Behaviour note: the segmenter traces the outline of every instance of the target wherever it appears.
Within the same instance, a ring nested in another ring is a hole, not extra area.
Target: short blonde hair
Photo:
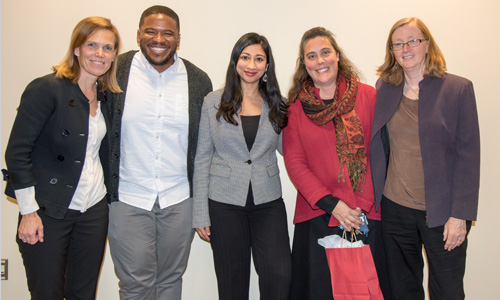
[[[75,83],[78,81],[80,74],[80,67],[77,56],[74,54],[74,50],[79,47],[93,34],[99,30],[108,30],[114,33],[115,39],[114,47],[116,51],[116,56],[120,52],[121,42],[118,31],[109,19],[101,17],[95,16],[82,19],[75,27],[72,34],[69,47],[66,55],[58,65],[52,67],[52,70],[56,72],[56,77],[60,78],[65,77],[71,80]],[[111,63],[111,67],[106,73],[99,77],[98,81],[102,91],[110,90],[110,92],[117,93],[122,92],[116,79],[117,59],[114,59]]]
[[[440,77],[447,71],[445,58],[426,25],[421,20],[416,17],[410,17],[401,19],[394,24],[390,30],[386,45],[386,53],[384,62],[377,70],[377,75],[383,80],[391,85],[398,86],[403,82],[403,69],[398,65],[391,47],[392,43],[392,36],[397,29],[408,24],[413,24],[420,30],[426,39],[428,39],[428,51],[425,60],[425,65],[424,76]]]

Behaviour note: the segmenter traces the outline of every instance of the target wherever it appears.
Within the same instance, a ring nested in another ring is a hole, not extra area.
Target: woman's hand
[[[210,231],[210,227],[199,227],[201,228],[196,228],[196,232],[199,234],[200,238],[208,242],[210,242],[210,237],[211,233]]]
[[[363,223],[363,222],[360,218],[362,212],[360,207],[355,208],[357,209],[352,209],[340,199],[334,210],[332,211],[332,215],[336,218],[345,229],[350,232],[353,228],[358,230]]]
[[[450,251],[459,246],[465,241],[466,236],[467,232],[466,225],[466,221],[461,219],[450,217],[444,226],[443,241],[447,242],[445,244],[444,249]]]
[[[37,212],[36,211],[22,216],[19,226],[18,231],[18,235],[21,240],[26,243],[33,245],[39,242],[43,242],[44,233],[42,221]]]

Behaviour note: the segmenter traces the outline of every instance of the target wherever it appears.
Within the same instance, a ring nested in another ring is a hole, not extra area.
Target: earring
[[[263,82],[267,82],[268,80],[267,71],[263,76],[262,78]]]

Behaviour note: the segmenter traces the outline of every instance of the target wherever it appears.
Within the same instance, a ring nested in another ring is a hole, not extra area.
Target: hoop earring
[[[268,80],[267,72],[266,71],[262,78],[263,82],[267,82]]]

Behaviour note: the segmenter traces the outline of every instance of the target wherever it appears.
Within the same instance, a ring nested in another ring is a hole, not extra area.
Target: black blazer
[[[8,169],[9,182],[15,190],[34,186],[36,200],[41,210],[48,216],[58,219],[63,219],[66,213],[79,181],[83,167],[86,151],[88,135],[89,115],[89,106],[88,101],[78,85],[65,78],[56,78],[54,73],[34,80],[27,86],[22,96],[21,101],[5,153],[5,158]],[[100,158],[104,173],[105,183],[108,187],[109,179],[109,167],[108,163],[109,143],[109,134],[105,135],[100,150]],[[105,120],[108,132],[110,127],[110,119],[108,106],[103,93],[98,92],[98,99],[101,103],[100,107]]]

